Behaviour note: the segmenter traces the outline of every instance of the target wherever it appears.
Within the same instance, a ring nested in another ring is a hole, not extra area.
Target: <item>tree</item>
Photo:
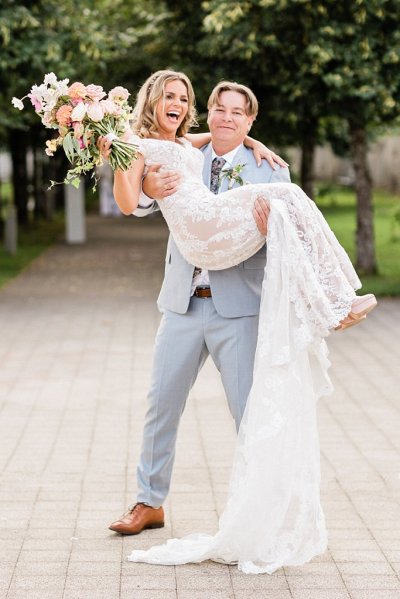
[[[330,0],[325,4],[330,25],[326,30],[324,46],[331,57],[324,70],[323,78],[327,88],[327,101],[332,112],[340,115],[347,122],[351,152],[355,173],[355,187],[357,198],[357,234],[356,239],[357,267],[361,273],[370,274],[377,272],[374,243],[372,189],[372,182],[367,160],[368,136],[383,125],[393,123],[400,115],[400,32],[399,27],[400,5],[399,0],[359,0],[349,3]]]
[[[399,0],[358,0],[354,2],[327,0],[320,2],[313,0],[238,0],[234,2],[211,0],[206,4],[209,13],[205,19],[205,27],[209,33],[209,51],[215,54],[222,49],[232,58],[236,57],[241,69],[246,65],[249,77],[255,80],[254,89],[260,89],[259,97],[270,97],[273,105],[270,115],[276,126],[281,125],[285,136],[302,146],[302,185],[309,195],[312,182],[312,156],[316,142],[321,138],[327,124],[340,118],[347,123],[352,157],[356,176],[355,187],[357,199],[357,266],[361,273],[371,274],[377,271],[374,247],[372,197],[372,186],[366,158],[368,133],[384,123],[392,122],[400,115],[400,55]]]
[[[320,37],[320,30],[325,23],[323,3],[312,0],[289,1],[285,0],[241,0],[234,2],[212,0],[206,4],[209,12],[205,20],[205,28],[209,32],[208,47],[213,54],[224,51],[234,65],[235,70],[244,76],[261,101],[260,121],[278,143],[300,145],[302,150],[301,185],[308,195],[313,196],[313,184],[314,176],[313,161],[316,144],[324,140],[325,129],[321,124],[321,117],[326,114],[325,105],[325,84],[318,75],[326,58],[324,53],[315,51],[315,40]]]
[[[154,1],[148,0],[81,0],[62,0],[45,0],[18,2],[14,0],[4,0],[0,12],[0,107],[1,111],[0,128],[0,140],[10,149],[13,160],[13,187],[19,222],[27,222],[28,178],[26,163],[26,153],[29,146],[42,142],[40,135],[31,136],[29,131],[37,124],[37,118],[32,111],[17,112],[11,105],[11,96],[24,97],[33,84],[42,82],[45,72],[54,71],[61,78],[91,80],[109,87],[115,67],[110,75],[108,68],[119,64],[126,65],[128,56],[132,65],[143,63],[143,53],[134,51],[129,54],[132,48],[138,48],[143,40],[152,37],[156,26],[151,20],[153,14],[156,25],[160,17],[155,15]],[[115,83],[121,84],[120,80],[114,79]]]

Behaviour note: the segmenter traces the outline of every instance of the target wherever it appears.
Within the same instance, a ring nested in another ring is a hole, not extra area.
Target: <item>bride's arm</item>
[[[132,163],[129,169],[125,171],[119,169],[114,172],[114,197],[122,213],[126,215],[132,214],[137,208],[142,188],[142,181],[144,170],[144,159],[142,155],[138,154],[136,159]],[[112,142],[105,136],[100,136],[97,141],[98,147],[104,160],[108,161],[111,150]],[[129,135],[128,132],[124,137],[128,139]]]
[[[208,132],[204,133],[186,133],[185,137],[193,146],[199,149],[200,148],[209,143],[210,143],[211,139],[211,134]]]
[[[133,162],[131,166],[127,171],[117,170],[114,173],[114,197],[122,213],[126,215],[132,214],[137,208],[141,191],[142,180],[144,169],[144,159],[142,155],[138,154],[137,159]]]
[[[246,136],[244,140],[244,145],[252,150],[258,166],[261,166],[261,160],[264,159],[269,163],[271,167],[275,170],[277,164],[281,167],[286,168],[289,166],[287,162],[283,160],[280,156],[276,154],[261,142],[250,137],[251,136]]]

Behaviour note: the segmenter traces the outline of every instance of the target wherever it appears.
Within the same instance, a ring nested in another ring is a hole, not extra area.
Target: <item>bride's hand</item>
[[[248,136],[247,135],[244,142],[246,146],[252,149],[257,165],[261,167],[262,159],[265,159],[270,165],[273,170],[276,170],[276,165],[281,167],[286,168],[290,165],[278,155],[267,147],[263,143]]]
[[[104,136],[99,136],[98,140],[97,141],[97,146],[101,154],[102,158],[106,161],[108,161],[111,151],[112,141],[110,141]]]

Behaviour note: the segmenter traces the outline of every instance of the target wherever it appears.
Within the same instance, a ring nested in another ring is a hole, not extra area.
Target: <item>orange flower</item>
[[[68,95],[69,95],[71,99],[83,99],[87,94],[87,90],[85,85],[80,82],[74,82],[68,89]]]
[[[59,124],[63,126],[67,126],[71,124],[71,119],[72,107],[68,105],[63,105],[57,110],[56,115],[56,119]]]

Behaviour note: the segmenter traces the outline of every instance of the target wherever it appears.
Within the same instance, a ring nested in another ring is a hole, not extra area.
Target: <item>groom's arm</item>
[[[147,197],[142,191],[139,197],[139,203],[136,209],[132,214],[138,217],[143,217],[155,212],[159,210],[159,207],[156,201],[152,199]]]
[[[181,175],[175,171],[160,171],[162,165],[152,165],[149,169],[142,181],[142,191],[140,195],[138,208],[133,214],[140,217],[145,216],[159,209],[156,199],[162,199],[176,192],[178,185],[181,180]]]
[[[182,177],[176,171],[160,171],[161,165],[152,165],[148,170],[145,176],[142,180],[142,189],[140,194],[138,207],[133,214],[139,217],[145,216],[159,210],[157,199],[161,199],[170,195],[176,192],[177,186]]]
[[[146,196],[152,199],[162,199],[175,193],[182,178],[179,172],[171,170],[162,170],[162,164],[156,164],[149,167],[148,171],[142,182],[142,189]]]

